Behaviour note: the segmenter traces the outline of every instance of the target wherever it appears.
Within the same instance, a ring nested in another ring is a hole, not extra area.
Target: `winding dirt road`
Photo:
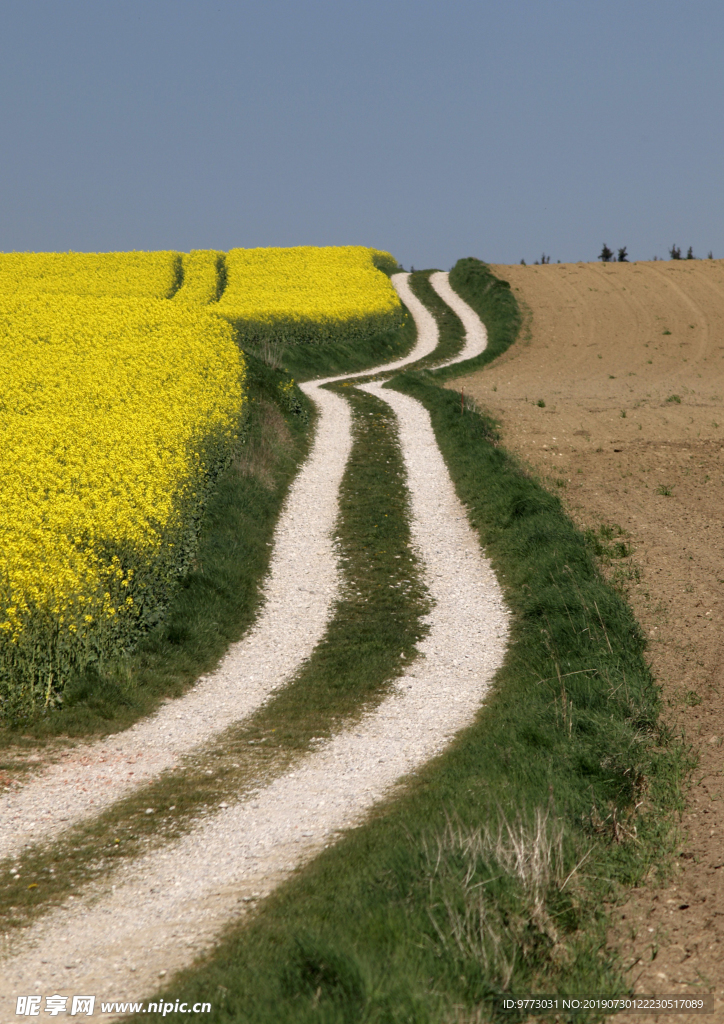
[[[3,955],[0,1000],[3,1022],[15,1019],[15,998],[20,992],[96,992],[99,999],[142,999],[154,991],[161,971],[169,974],[187,964],[201,948],[212,943],[222,927],[244,913],[245,897],[266,892],[345,830],[363,822],[367,812],[408,774],[444,748],[452,736],[472,720],[505,653],[509,618],[498,583],[461,506],[434,438],[429,416],[419,403],[375,383],[363,388],[389,404],[397,416],[411,502],[411,531],[433,603],[428,635],[419,646],[419,655],[379,706],[269,785],[203,819],[189,834],[119,869],[109,882],[96,883],[13,939]],[[277,532],[280,554],[301,546],[308,585],[312,571],[316,601],[301,613],[312,620],[305,651],[326,625],[337,582],[331,542],[337,492],[352,439],[347,402],[322,388],[320,380],[304,386],[321,410],[314,452],[294,487]],[[216,673],[188,695],[116,740],[128,744],[129,734],[152,736],[171,758],[178,748],[165,740],[167,724],[232,685],[236,701],[253,673],[255,686],[246,708],[286,681],[294,665],[280,660],[288,629],[283,612],[292,610],[291,630],[301,617],[296,589],[290,602],[269,586],[264,612],[248,638],[236,646]],[[408,358],[375,370],[389,372],[433,352],[438,340],[435,322],[409,291],[406,274],[393,279],[418,323],[418,344]],[[457,300],[469,328],[462,350],[450,363],[470,358],[486,347],[486,332],[476,315]],[[42,793],[53,769],[27,786],[25,800]],[[317,516],[310,551],[300,536]],[[433,286],[445,298],[448,275],[437,274]],[[75,804],[76,816],[97,812],[86,801]],[[206,710],[204,729],[213,734],[214,708]],[[275,551],[272,581],[284,574]],[[267,669],[260,670],[260,651],[266,651]]]

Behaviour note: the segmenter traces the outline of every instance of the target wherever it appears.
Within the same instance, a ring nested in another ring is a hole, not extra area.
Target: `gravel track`
[[[21,787],[0,794],[0,857],[15,855],[33,842],[52,839],[77,822],[97,814],[107,806],[178,765],[184,755],[258,709],[275,690],[287,684],[324,635],[339,588],[338,566],[332,538],[338,511],[338,491],[352,444],[350,407],[342,398],[321,388],[323,384],[346,378],[348,374],[305,383],[300,386],[318,406],[319,415],[313,450],[292,485],[276,529],[270,571],[263,585],[263,605],[258,619],[243,639],[230,647],[216,671],[201,677],[184,697],[166,702],[156,713],[125,731],[97,741],[83,742],[61,753],[58,759],[28,778]],[[392,276],[392,283],[412,313],[418,328],[416,345],[406,357],[377,368],[374,372],[395,370],[432,353],[439,339],[435,320],[410,290],[407,273]]]
[[[453,289],[450,285],[447,273],[437,272],[430,276],[430,284],[437,293],[461,320],[465,329],[465,339],[463,349],[453,358],[441,365],[446,366],[461,362],[481,354],[487,348],[487,334],[486,329],[479,317],[471,308]]]
[[[158,988],[160,971],[171,972],[189,963],[197,951],[212,943],[225,924],[244,913],[247,898],[263,894],[333,840],[338,832],[361,823],[372,805],[391,792],[398,781],[442,750],[454,735],[473,720],[492,678],[504,658],[509,618],[498,583],[457,497],[433,434],[428,412],[414,399],[369,383],[362,388],[386,401],[397,415],[411,498],[411,533],[434,605],[427,619],[431,630],[419,646],[420,657],[397,682],[389,696],[372,712],[307,757],[297,770],[287,773],[253,795],[208,817],[181,839],[119,868],[113,889],[89,889],[84,896],[52,912],[18,938],[18,947],[4,959],[0,991],[4,1022],[14,1019],[14,997],[23,992],[96,993],[101,1000],[139,999]]]

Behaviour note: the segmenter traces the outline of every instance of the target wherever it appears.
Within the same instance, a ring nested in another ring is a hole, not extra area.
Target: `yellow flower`
[[[194,250],[189,254],[182,257],[183,284],[173,297],[175,302],[192,305],[203,305],[217,301],[219,294],[222,277],[222,270],[224,257],[221,252],[209,250]]]
[[[51,684],[61,687],[71,668],[131,647],[143,626],[156,624],[179,579],[188,569],[205,502],[217,473],[232,455],[245,400],[245,362],[234,338],[313,341],[361,339],[401,324],[404,311],[386,273],[397,266],[389,254],[358,246],[217,251],[100,253],[0,253],[0,575],[0,714],[16,699],[27,709],[39,698],[47,704]],[[279,384],[281,398],[294,402],[294,381]]]

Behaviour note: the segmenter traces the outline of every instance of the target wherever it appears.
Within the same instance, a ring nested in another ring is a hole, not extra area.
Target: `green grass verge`
[[[436,386],[443,373],[408,373],[394,385],[425,404],[457,490],[496,569],[514,614],[510,652],[474,725],[460,734],[446,752],[409,781],[406,794],[377,809],[369,823],[348,835],[272,894],[245,927],[233,927],[208,960],[174,979],[173,1000],[212,1001],[214,1022],[419,1022],[456,1020],[456,1007],[491,1020],[525,1019],[499,1009],[501,993],[614,994],[628,991],[614,953],[607,950],[605,904],[662,862],[673,841],[672,812],[681,806],[681,783],[687,767],[686,753],[658,723],[659,695],[645,660],[643,638],[627,604],[599,577],[584,539],[551,496],[501,448],[492,423],[471,409],[461,415],[458,395]],[[487,268],[462,261],[471,270],[473,299],[488,325],[492,356],[514,338],[519,318],[513,297],[489,279]]]
[[[269,343],[260,346],[255,350],[257,355],[271,366],[284,367],[296,380],[301,381],[341,374],[362,372],[382,363],[393,361],[404,357],[414,345],[416,336],[413,322],[408,313],[400,330],[381,333],[365,340],[363,344],[358,341],[327,343],[318,345],[310,344],[288,345]]]
[[[410,546],[408,495],[395,418],[387,405],[370,395],[341,388],[353,405],[354,442],[340,490],[340,514],[336,532],[343,577],[342,594],[325,635],[294,681],[276,694],[253,715],[189,757],[181,769],[169,773],[109,807],[97,817],[73,827],[54,843],[40,844],[0,863],[0,933],[19,928],[97,879],[108,885],[115,866],[183,835],[200,816],[224,800],[234,800],[287,769],[319,740],[379,702],[415,655],[416,645],[427,629],[420,619],[430,608],[416,557]]]
[[[459,377],[482,367],[501,355],[517,338],[522,322],[521,311],[508,282],[496,278],[485,263],[472,257],[459,260],[449,273],[449,281],[452,287],[480,316],[487,329],[488,345],[480,356],[437,371],[435,379],[439,382]]]
[[[260,598],[259,584],[268,567],[272,535],[287,489],[308,451],[310,440],[308,402],[300,392],[281,389],[289,376],[250,357],[248,361],[249,410],[237,456],[220,478],[205,511],[194,569],[187,575],[167,611],[163,624],[141,642],[135,652],[71,682],[65,691],[63,707],[34,719],[0,726],[0,749],[33,746],[50,738],[108,734],[123,729],[150,712],[166,697],[180,696],[200,674],[213,669],[232,641],[237,640],[254,619]],[[18,771],[19,761],[5,758],[0,769]]]

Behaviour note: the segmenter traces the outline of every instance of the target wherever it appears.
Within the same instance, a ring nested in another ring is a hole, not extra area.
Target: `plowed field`
[[[675,874],[661,887],[654,876],[617,911],[611,940],[630,963],[636,993],[665,994],[711,990],[717,994],[716,1020],[724,1019],[724,794],[724,730],[724,532],[724,260],[614,264],[567,264],[544,266],[494,266],[493,273],[509,282],[527,317],[519,340],[504,356],[476,374],[451,383],[499,419],[504,443],[545,478],[580,525],[593,529],[613,556],[604,570],[624,588],[648,637],[654,673],[664,690],[666,718],[684,730],[700,759],[682,819],[682,842]]]

